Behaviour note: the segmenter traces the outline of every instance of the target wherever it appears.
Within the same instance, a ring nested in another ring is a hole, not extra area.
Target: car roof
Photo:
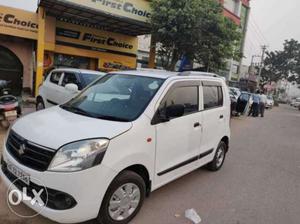
[[[216,81],[224,81],[224,79],[212,73],[192,72],[172,72],[164,70],[152,69],[139,69],[137,70],[118,71],[108,73],[110,74],[123,74],[137,76],[151,77],[155,78],[166,79],[171,79],[169,78],[176,79],[198,79]]]
[[[86,73],[98,75],[102,75],[106,74],[106,73],[98,71],[85,69],[69,68],[59,68],[52,70],[52,72],[55,71],[71,72],[82,73]]]

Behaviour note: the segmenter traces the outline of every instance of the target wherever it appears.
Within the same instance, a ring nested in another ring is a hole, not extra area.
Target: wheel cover
[[[116,221],[121,221],[126,219],[134,213],[134,212],[137,208],[140,202],[141,197],[141,193],[139,188],[136,184],[132,183],[126,183],[117,189],[113,194],[109,202],[109,206],[108,208],[109,214],[112,219]]]
[[[225,151],[222,146],[220,148],[219,146],[216,156],[216,166],[219,167],[222,165],[225,157]]]

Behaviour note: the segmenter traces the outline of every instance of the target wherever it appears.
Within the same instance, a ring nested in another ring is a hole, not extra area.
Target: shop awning
[[[40,0],[39,5],[45,8],[47,15],[52,16],[59,20],[108,31],[134,36],[146,34],[150,34],[150,26],[147,20],[150,15],[150,9],[149,2],[145,0],[129,0],[125,1],[111,0]]]

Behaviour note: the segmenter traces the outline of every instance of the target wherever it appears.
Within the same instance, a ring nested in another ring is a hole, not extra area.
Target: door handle
[[[222,115],[221,114],[219,118],[222,119],[225,117]]]
[[[201,125],[199,124],[201,123],[197,122],[195,123],[194,124],[194,128],[199,127]]]

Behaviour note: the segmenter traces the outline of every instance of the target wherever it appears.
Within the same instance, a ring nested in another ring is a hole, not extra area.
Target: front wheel
[[[225,142],[221,141],[216,151],[215,156],[212,162],[210,162],[207,166],[207,168],[211,171],[216,171],[220,170],[224,163],[226,155],[226,152],[227,146]]]
[[[38,97],[36,103],[36,111],[37,111],[45,109],[45,106],[42,98]]]
[[[108,189],[102,202],[99,214],[97,219],[100,224],[126,224],[133,219],[140,209],[143,203],[145,196],[146,190],[146,186],[144,181],[142,177],[134,172],[130,171],[125,171],[118,175],[115,179],[111,184]]]

